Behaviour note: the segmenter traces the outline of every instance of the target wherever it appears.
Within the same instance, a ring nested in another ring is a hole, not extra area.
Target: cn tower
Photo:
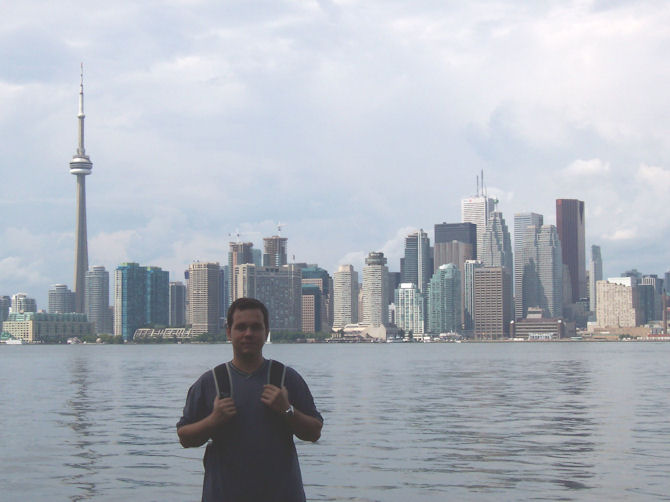
[[[75,260],[74,273],[75,312],[84,313],[85,285],[85,277],[88,267],[87,234],[85,185],[85,177],[91,173],[92,164],[85,152],[84,141],[84,118],[83,66],[82,62],[79,98],[78,125],[78,145],[76,153],[70,162],[70,173],[76,176],[77,181],[76,204]]]

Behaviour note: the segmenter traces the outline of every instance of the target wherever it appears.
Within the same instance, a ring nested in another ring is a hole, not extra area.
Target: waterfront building
[[[340,265],[337,271],[333,275],[333,331],[341,330],[345,325],[358,323],[358,298],[359,294],[358,279],[358,274],[352,265],[347,264],[345,265]]]
[[[463,284],[463,326],[466,333],[470,335],[473,333],[474,327],[474,311],[475,303],[474,276],[475,270],[484,266],[482,262],[477,260],[468,260],[464,263]]]
[[[451,263],[439,267],[431,279],[429,286],[428,307],[428,332],[435,334],[462,331],[462,315],[461,272],[455,264]]]
[[[114,336],[122,336],[125,341],[130,341],[136,329],[146,324],[146,268],[134,262],[127,262],[119,265],[115,271],[114,316]]]
[[[169,272],[161,269],[161,267],[153,266],[146,266],[146,324],[162,326],[168,326],[169,322]]]
[[[95,266],[87,271],[85,279],[85,312],[89,321],[94,324],[95,333],[104,333],[109,334],[113,333],[113,317],[110,312],[109,295],[109,273],[104,266]]]
[[[55,284],[48,292],[48,313],[70,313],[75,311],[75,294],[64,284]]]
[[[264,238],[264,252],[262,258],[262,265],[268,267],[280,267],[287,264],[287,237],[273,236],[272,237]]]
[[[314,284],[308,284],[302,283],[302,333],[316,333],[322,331],[322,294],[320,288]]]
[[[74,265],[74,289],[75,299],[74,312],[84,313],[85,303],[85,276],[88,269],[87,233],[86,208],[85,179],[92,171],[92,163],[85,150],[84,125],[85,116],[84,111],[83,70],[83,64],[82,69],[79,94],[78,127],[78,148],[70,163],[70,173],[76,176],[77,189],[76,202],[75,258]]]
[[[474,269],[474,335],[476,339],[500,339],[509,337],[509,324],[513,317],[512,298],[512,280],[510,270],[505,267],[482,267]]]
[[[316,326],[317,331],[321,331],[325,332],[329,330],[333,324],[333,310],[334,306],[333,289],[333,280],[328,272],[324,269],[315,265],[310,265],[301,269],[302,273],[302,285],[313,285],[319,288],[320,293],[319,297],[320,307],[320,312],[319,316],[320,324]]]
[[[407,334],[422,335],[425,331],[425,297],[416,285],[412,283],[401,283],[399,288],[395,290],[395,319],[397,327],[402,330]]]
[[[624,278],[611,278],[606,280],[598,281],[596,285],[597,305],[596,325],[598,328],[619,327],[635,327],[640,325],[642,316],[639,307],[639,292],[631,277]]]
[[[651,274],[647,275],[643,275],[639,286],[650,287],[651,291],[645,294],[647,298],[643,301],[641,296],[641,303],[646,315],[647,322],[653,320],[662,320],[662,314],[663,310],[662,303],[662,296],[664,289],[664,280],[655,274]]]
[[[231,289],[230,284],[230,268],[228,265],[220,266],[220,282],[219,280],[220,288],[220,314],[224,318],[231,303],[230,296]]]
[[[600,246],[592,245],[591,248],[591,258],[589,272],[589,310],[594,313],[596,312],[597,304],[596,283],[603,279],[601,250]]]
[[[582,298],[586,297],[585,235],[585,217],[584,202],[576,199],[556,199],[556,223],[562,250],[562,262],[567,268],[571,297],[564,303],[576,303]]]
[[[476,247],[477,259],[482,261],[482,247],[484,234],[486,230],[490,215],[494,211],[497,200],[484,195],[461,199],[461,218],[463,223],[472,223],[476,225],[476,237],[477,235]]]
[[[528,309],[527,317],[515,320],[510,323],[510,338],[523,338],[529,340],[554,340],[564,338],[569,335],[574,337],[574,322],[569,328],[561,318],[547,318],[543,316],[542,309],[532,307]]]
[[[217,335],[220,331],[221,306],[220,297],[220,264],[216,262],[195,262],[189,265],[187,287],[188,307],[191,330],[194,336],[206,333]]]
[[[7,320],[9,313],[11,305],[11,300],[9,296],[0,296],[0,322]]]
[[[525,259],[524,254],[524,249],[525,235],[527,231],[536,232],[538,227],[543,226],[543,215],[531,212],[525,213],[516,213],[514,216],[514,285],[515,311],[515,318],[524,318],[522,304],[522,279]]]
[[[269,311],[270,329],[276,331],[298,332],[302,330],[302,273],[300,268],[294,264],[285,265],[281,267],[258,267],[253,264],[245,264],[236,266],[234,279],[237,289],[235,293],[235,298],[246,297],[256,298],[265,304]]]
[[[93,323],[89,322],[85,314],[77,313],[64,313],[24,312],[22,313],[10,313],[7,320],[2,323],[2,331],[9,333],[12,337],[28,343],[39,342],[55,343],[64,342],[69,338],[86,336],[95,334]]]
[[[561,246],[556,227],[552,225],[543,225],[539,227],[530,226],[524,234],[525,240],[522,249],[524,260],[522,264],[521,285],[521,296],[517,298],[515,316],[516,320],[525,318],[529,308],[536,307],[541,309],[546,318],[560,318],[563,314],[563,270]]]
[[[361,324],[373,326],[380,326],[385,325],[388,321],[388,304],[386,299],[388,298],[388,269],[386,265],[387,259],[382,252],[370,252],[365,260],[366,265],[363,269],[363,307]]]
[[[411,234],[405,238],[405,245],[404,256],[401,260],[400,269],[402,283],[414,283],[422,293],[426,291],[426,287],[433,271],[431,250],[429,238],[421,228],[419,231]]]
[[[37,306],[35,298],[28,297],[26,293],[15,293],[11,298],[11,313],[37,312]]]
[[[230,292],[229,296],[231,304],[237,298],[234,293],[237,289],[237,285],[233,282],[236,275],[235,267],[244,264],[254,263],[253,243],[249,242],[230,242],[229,244],[228,265],[230,273]]]
[[[186,287],[181,281],[169,282],[169,319],[168,326],[177,328],[185,326],[186,322],[185,318],[186,316],[186,296],[187,292]]]
[[[488,223],[482,239],[482,251],[479,257],[486,267],[505,267],[511,276],[513,269],[513,256],[509,231],[501,212],[495,211],[490,214]]]

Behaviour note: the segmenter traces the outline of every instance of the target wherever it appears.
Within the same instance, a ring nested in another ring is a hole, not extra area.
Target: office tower
[[[268,238],[264,238],[264,251],[262,261],[263,266],[270,267],[279,267],[287,264],[287,238],[278,236],[273,236]]]
[[[512,281],[511,274],[506,267],[482,267],[474,270],[474,336],[478,339],[500,339],[509,337],[509,326],[513,316],[512,301]]]
[[[146,323],[164,327],[169,325],[169,272],[161,269],[161,267],[151,266],[147,266],[146,269]]]
[[[632,286],[636,286],[640,284],[642,280],[642,275],[637,269],[634,269],[623,272],[621,275],[622,278],[629,278],[631,279],[630,283]]]
[[[596,284],[598,281],[602,280],[602,263],[601,250],[600,246],[592,245],[591,248],[591,258],[589,272],[589,299],[590,301],[589,310],[595,313],[597,305]]]
[[[643,315],[641,321],[644,324],[654,320],[662,320],[662,305],[663,279],[661,279],[655,274],[649,275],[643,275],[638,286],[639,290],[640,309]]]
[[[480,259],[486,267],[505,267],[511,275],[513,268],[513,256],[509,232],[506,224],[501,212],[494,211],[491,214],[485,231],[482,240]]]
[[[104,333],[109,334],[113,333],[112,318],[109,307],[109,275],[104,266],[95,266],[87,271],[85,279],[85,312],[89,321],[94,324],[95,333]]]
[[[322,296],[320,288],[314,284],[305,284],[303,281],[302,288],[302,333],[316,333],[322,331]]]
[[[399,288],[395,290],[395,321],[398,328],[402,330],[407,334],[424,334],[425,330],[425,298],[423,294],[415,284],[411,283],[401,283]]]
[[[74,305],[75,301],[74,294],[65,284],[55,284],[48,292],[48,313],[70,313],[74,312]]]
[[[186,302],[186,296],[187,292],[186,287],[181,281],[169,282],[169,326],[174,327],[181,327],[185,326]]]
[[[598,281],[596,285],[596,294],[597,298],[596,305],[596,325],[600,328],[627,327],[640,326],[641,314],[639,307],[639,293],[637,287],[633,286],[630,278],[616,278],[606,280]]]
[[[458,267],[452,263],[439,267],[431,279],[429,287],[428,308],[428,333],[462,332],[462,314],[461,273]]]
[[[220,307],[220,266],[218,262],[195,262],[189,265],[187,289],[189,316],[193,334],[218,334],[220,330],[219,321],[221,316]]]
[[[236,276],[235,269],[236,266],[244,264],[254,263],[253,243],[249,242],[230,242],[229,244],[228,265],[230,273],[230,294],[229,298],[231,303],[238,298],[234,292],[238,288],[234,282]]]
[[[262,257],[262,253],[260,249],[251,248],[252,258],[252,263],[258,267],[259,267],[263,266]]]
[[[434,264],[433,271],[436,272],[442,264],[455,263],[463,274],[463,265],[465,260],[476,259],[477,255],[477,228],[475,224],[471,223],[444,223],[435,225]]]
[[[361,324],[377,327],[384,325],[388,322],[388,304],[386,300],[388,297],[388,269],[386,266],[387,260],[382,252],[370,252],[368,256],[365,260],[366,265],[363,269],[363,308]]]
[[[11,312],[14,313],[37,312],[37,307],[35,299],[29,297],[24,293],[15,293],[11,298]]]
[[[236,298],[243,297],[250,297],[258,299],[265,304],[269,311],[270,330],[277,331],[299,332],[302,328],[302,275],[301,270],[298,266],[291,264],[280,267],[258,267],[253,264],[245,264],[236,266],[233,280],[236,285]]]
[[[527,213],[516,213],[514,216],[514,285],[515,311],[515,318],[518,319],[524,317],[522,313],[522,284],[523,266],[525,259],[523,252],[525,235],[527,231],[536,232],[538,227],[543,226],[543,215],[531,212]]]
[[[338,271],[333,274],[333,330],[336,331],[342,328],[346,325],[358,322],[358,297],[359,293],[358,282],[358,274],[352,265],[347,264],[339,266]]]
[[[89,156],[85,153],[84,140],[84,118],[83,65],[82,70],[79,95],[78,128],[78,148],[70,163],[70,173],[76,176],[77,187],[76,204],[75,258],[74,280],[75,312],[84,313],[85,293],[85,276],[88,268],[86,206],[85,185],[85,177],[91,174],[92,166]]]
[[[146,325],[146,268],[134,262],[127,262],[119,265],[115,271],[114,318],[114,336],[122,336],[125,341],[132,341],[135,330]]]
[[[314,265],[302,268],[302,285],[314,285],[320,289],[320,320],[321,324],[317,326],[317,330],[327,332],[333,324],[333,310],[334,306],[333,289],[333,280],[325,269]]]
[[[474,327],[474,311],[475,303],[474,276],[475,270],[484,266],[482,262],[477,260],[467,260],[464,265],[463,280],[462,286],[463,288],[463,325],[464,329],[468,334],[472,334]]]
[[[220,304],[221,302],[220,311],[220,316],[225,317],[228,309],[231,303],[230,296],[231,287],[230,284],[230,267],[227,265],[220,267]]]
[[[416,285],[420,292],[424,293],[433,271],[430,243],[427,235],[422,229],[411,234],[405,238],[405,246],[404,259],[401,260],[401,283],[412,283]]]
[[[490,215],[495,209],[496,200],[483,195],[479,196],[462,199],[461,204],[462,223],[472,223],[476,225],[476,247],[477,259],[481,260],[481,253],[484,233],[486,230]]]
[[[11,304],[11,300],[9,296],[0,296],[0,323],[8,319],[9,312]]]
[[[521,295],[516,300],[516,319],[526,318],[529,308],[541,308],[544,316],[557,319],[563,315],[563,270],[561,246],[556,227],[552,225],[544,225],[539,227],[529,226],[524,235],[524,244],[521,250],[524,259],[519,279],[521,283]]]
[[[563,264],[567,266],[571,295],[567,303],[575,303],[586,296],[586,290],[585,241],[585,219],[584,202],[576,199],[556,199],[556,224],[561,244]]]

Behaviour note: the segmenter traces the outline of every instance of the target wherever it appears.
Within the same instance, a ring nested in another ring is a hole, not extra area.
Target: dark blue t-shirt
[[[249,501],[304,502],[305,498],[298,459],[291,431],[284,418],[264,405],[260,400],[263,387],[267,382],[269,360],[265,360],[262,366],[251,374],[244,373],[230,364],[231,384],[237,414],[217,432],[207,446],[204,458],[205,473],[202,498],[202,502],[245,502]],[[177,424],[177,428],[196,422],[208,416],[212,411],[216,390],[212,371],[207,371],[189,389],[182,417]],[[316,408],[307,384],[295,370],[287,366],[284,386],[287,388],[290,402],[297,410],[324,421]]]

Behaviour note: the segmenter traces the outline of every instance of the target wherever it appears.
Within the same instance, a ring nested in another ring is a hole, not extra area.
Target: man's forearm
[[[323,423],[318,419],[312,416],[306,414],[295,408],[294,410],[293,416],[288,418],[288,422],[291,427],[294,434],[301,440],[315,442],[320,438]]]
[[[216,425],[211,415],[199,421],[192,424],[184,425],[177,430],[181,445],[186,448],[191,447],[199,447],[210,439],[216,427]]]

